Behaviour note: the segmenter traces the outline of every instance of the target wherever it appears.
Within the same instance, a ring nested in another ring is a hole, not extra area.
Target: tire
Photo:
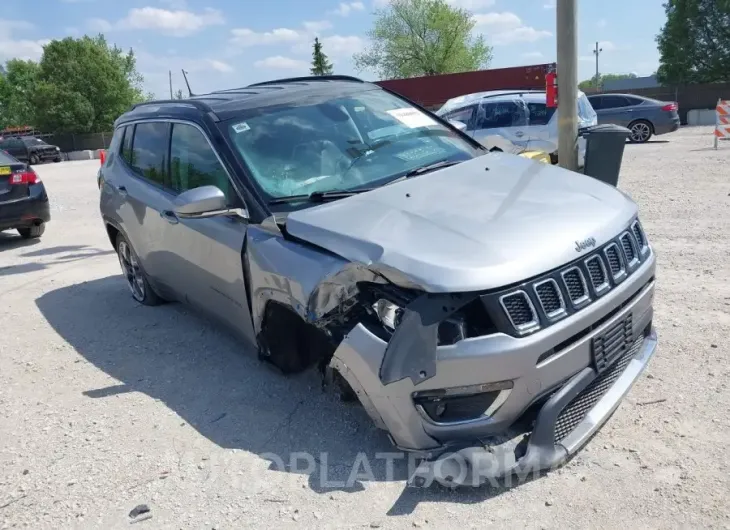
[[[135,251],[121,233],[117,235],[115,246],[122,271],[122,273],[134,299],[141,304],[149,306],[155,306],[161,304],[163,301],[154,291],[150,285]]]
[[[27,239],[31,239],[38,238],[42,236],[45,230],[45,223],[41,223],[41,224],[17,229],[22,238]]]
[[[643,120],[637,120],[631,123],[628,128],[631,132],[629,137],[630,143],[646,143],[654,133],[653,125],[649,121]]]
[[[38,155],[33,153],[29,157],[29,164],[32,165],[36,165],[40,163],[40,159],[39,159]]]
[[[57,157],[53,159],[55,160],[52,160],[56,163],[58,163],[62,161],[62,157],[60,156]]]

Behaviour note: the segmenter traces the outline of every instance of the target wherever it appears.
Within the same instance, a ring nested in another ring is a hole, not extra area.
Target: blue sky
[[[162,97],[168,92],[168,70],[172,70],[174,88],[184,88],[180,68],[186,68],[194,92],[240,86],[267,79],[308,74],[312,39],[320,37],[337,73],[358,75],[367,79],[375,79],[371,73],[354,71],[351,55],[367,45],[366,33],[373,20],[372,12],[388,0],[338,1],[334,0],[93,0],[1,0],[0,19],[0,62],[15,57],[38,60],[44,43],[51,39],[103,32],[109,40],[124,48],[133,48],[138,58],[138,69],[145,76],[146,89]],[[593,48],[597,40],[601,42],[600,68],[601,72],[651,74],[659,64],[654,38],[665,20],[661,0],[579,0],[579,78],[589,78],[595,71]],[[555,60],[555,0],[446,0],[451,3],[472,10],[477,22],[476,29],[495,47],[491,68],[551,62]]]

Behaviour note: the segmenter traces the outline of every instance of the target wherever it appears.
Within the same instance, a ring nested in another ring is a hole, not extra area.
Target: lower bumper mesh
[[[571,433],[622,374],[629,363],[639,352],[644,342],[644,336],[642,335],[634,341],[630,348],[609,368],[594,380],[561,411],[555,424],[555,442],[558,443]]]

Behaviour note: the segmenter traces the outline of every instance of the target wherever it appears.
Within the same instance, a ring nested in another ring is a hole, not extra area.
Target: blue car
[[[677,102],[662,101],[632,94],[595,94],[587,97],[598,116],[598,124],[614,124],[626,127],[631,131],[629,140],[634,143],[645,143],[654,135],[660,135],[676,131],[680,125]]]

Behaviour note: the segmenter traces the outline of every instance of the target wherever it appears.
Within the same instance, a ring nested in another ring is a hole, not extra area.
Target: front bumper
[[[47,222],[51,220],[49,201],[44,187],[42,183],[30,186],[29,195],[30,196],[7,202],[0,202],[0,230],[25,227],[42,222]]]
[[[360,323],[351,331],[335,352],[331,364],[348,382],[377,426],[388,431],[395,445],[402,449],[415,452],[429,462],[437,462],[447,454],[468,454],[475,464],[485,455],[491,455],[490,466],[494,466],[495,445],[503,449],[499,465],[491,470],[497,474],[535,468],[545,469],[558,465],[579,449],[610,416],[653,355],[656,345],[656,335],[652,329],[655,261],[653,253],[629,279],[614,289],[610,296],[605,296],[575,315],[529,337],[515,338],[502,334],[466,339],[450,346],[439,346],[437,350],[436,375],[415,385],[410,377],[386,385],[382,384],[379,373],[387,344]],[[435,422],[414,404],[413,392],[501,382],[512,381],[513,387],[501,406],[491,415],[465,421],[442,423]],[[593,367],[591,352],[591,340],[624,320],[631,316],[632,336],[638,339],[627,358],[615,362],[607,372],[619,368],[608,384],[602,379],[600,393],[592,392],[590,401],[582,394],[598,376]],[[540,407],[534,422],[521,438],[511,437],[516,424],[536,407]],[[576,400],[579,411],[566,412],[580,417],[570,419],[569,432],[560,432],[558,444],[555,433],[559,423],[564,431],[566,420],[560,414]],[[553,349],[557,350],[545,359],[544,353]]]

